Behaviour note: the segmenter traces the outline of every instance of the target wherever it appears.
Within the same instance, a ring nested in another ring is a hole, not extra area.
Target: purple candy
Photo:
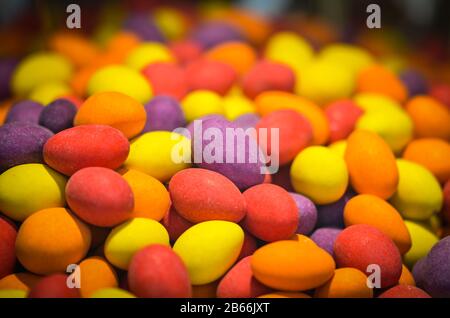
[[[185,124],[185,120],[183,112],[178,102],[173,98],[169,96],[156,96],[144,106],[147,114],[147,120],[144,128],[142,133],[153,131],[161,130],[166,131],[171,131],[179,127],[183,127]]]
[[[316,207],[312,201],[306,197],[302,195],[295,193],[290,193],[296,204],[298,209],[299,215],[299,219],[300,219],[298,227],[296,233],[300,234],[309,235],[313,230],[316,224],[317,220],[317,211]]]
[[[344,217],[343,219],[344,208],[346,204],[350,199],[356,195],[356,194],[353,190],[349,188],[339,200],[333,203],[325,205],[317,205],[318,212],[318,216],[317,227],[327,227],[344,228]]]
[[[222,162],[207,162],[207,158],[210,151],[215,154],[215,147],[211,146],[216,144],[213,136],[211,141],[204,135],[203,138],[196,136],[194,131],[192,146],[193,159],[197,162],[196,157],[201,158],[202,163],[195,162],[201,168],[208,169],[222,174],[234,182],[239,189],[244,190],[252,186],[263,183],[265,174],[260,172],[265,165],[259,159],[259,154],[256,162],[250,162],[250,150],[248,138],[240,139],[235,138],[233,143],[228,143],[226,139],[226,128],[234,129],[238,128],[232,123],[224,119],[215,117],[207,119],[202,121],[203,134],[210,128],[215,128],[222,133],[222,156],[218,158]],[[231,162],[226,162],[227,154],[234,150],[234,156]],[[237,157],[238,153],[242,155],[244,162],[238,162]],[[198,138],[199,143],[195,141]],[[230,146],[234,145],[234,149]]]
[[[330,255],[334,257],[334,243],[337,237],[342,231],[343,230],[335,228],[327,227],[323,227],[325,228],[320,228],[314,231],[310,238],[321,248],[328,252]]]
[[[146,41],[165,42],[164,36],[155,24],[151,20],[148,15],[141,13],[132,14],[125,20],[123,28],[128,31],[135,33],[141,40]]]
[[[227,123],[230,122],[222,115],[216,114],[213,114],[209,115],[205,115],[195,120],[198,121],[202,121],[203,124],[206,120],[212,119],[215,119],[221,121],[223,121]],[[185,136],[191,139],[193,137],[194,133],[194,122],[196,121],[193,121],[187,125],[186,128],[189,132],[189,135],[186,134]]]
[[[75,116],[77,112],[77,108],[73,103],[65,99],[57,99],[46,106],[42,111],[39,118],[39,124],[44,127],[49,128],[52,132],[57,133],[68,128],[73,127],[73,121]]]
[[[414,278],[416,279],[417,286],[423,289],[433,297],[442,298],[449,298],[450,296],[450,240],[450,236],[447,236],[434,245],[426,257],[420,260],[415,264],[413,271]]]
[[[239,127],[244,129],[253,128],[254,128],[259,121],[260,121],[260,117],[258,115],[254,114],[245,114],[240,116],[234,120],[234,124]]]
[[[427,81],[423,75],[419,72],[414,70],[409,69],[411,70],[406,70],[402,72],[399,76],[404,85],[406,86],[408,90],[409,96],[413,96],[418,95],[427,94],[428,90],[428,85]]]
[[[200,25],[192,34],[192,38],[199,43],[205,48],[210,48],[219,44],[230,41],[240,41],[244,40],[242,33],[235,27],[229,24],[222,22],[211,22]]]
[[[53,134],[50,130],[40,126],[32,124],[19,122],[13,122],[0,126],[0,173],[14,166],[29,163],[43,163],[42,151],[43,147],[46,142]]]
[[[38,124],[40,115],[43,109],[43,105],[37,102],[29,100],[26,100],[15,103],[9,111],[5,119],[5,123],[18,122],[24,122],[34,124]]]
[[[3,59],[1,60],[0,61],[0,100],[1,100],[10,96],[10,83],[12,74],[16,66],[17,62],[16,60],[12,59]]]

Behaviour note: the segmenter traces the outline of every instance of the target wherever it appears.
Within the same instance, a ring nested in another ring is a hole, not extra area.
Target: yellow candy
[[[146,133],[132,141],[130,148],[130,152],[124,166],[149,174],[162,182],[168,181],[176,172],[190,167],[190,164],[185,161],[177,162],[173,156],[178,157],[176,154],[182,154],[176,149],[183,149],[182,157],[191,159],[191,143],[189,139],[179,134],[166,131],[155,131]]]
[[[104,248],[104,254],[108,261],[115,266],[121,269],[127,270],[132,257],[136,252],[147,245],[156,244],[161,244],[169,246],[169,236],[166,229],[158,222],[154,220],[145,218],[134,218],[114,228],[107,237]]]
[[[160,7],[154,10],[153,17],[154,21],[157,26],[163,33],[168,39],[178,39],[182,37],[185,33],[187,27],[186,22],[182,14],[176,10],[169,7]]]
[[[379,111],[385,112],[395,110],[400,110],[402,109],[401,105],[394,100],[386,96],[380,94],[370,93],[359,93],[353,97],[353,99],[357,105],[361,108],[366,112]]]
[[[223,275],[234,263],[238,257],[243,244],[244,236],[244,232],[237,224],[226,221],[209,221],[198,223],[187,230],[178,238],[173,247],[174,251],[179,255],[187,267],[191,281],[193,285],[201,285],[211,283]]]
[[[91,298],[136,298],[134,295],[125,290],[118,288],[104,288],[106,289],[101,289],[94,292],[90,297]]]
[[[391,199],[393,206],[406,218],[416,220],[425,220],[429,218],[435,213],[440,212],[443,201],[443,195],[438,181],[431,172],[421,165],[404,159],[397,159],[397,164],[399,172],[399,182],[397,190]]]
[[[29,99],[36,101],[44,105],[46,105],[58,98],[59,98],[65,95],[68,95],[72,92],[68,85],[62,82],[47,82],[37,86],[32,90],[30,94]]]
[[[50,168],[42,164],[23,164],[9,169],[0,175],[0,210],[7,216],[16,221],[22,221],[35,212],[43,209],[55,207],[64,207],[65,203],[65,192],[66,178],[62,175]]]
[[[99,92],[113,91],[122,93],[134,98],[140,102],[143,103],[147,102],[152,96],[152,88],[148,81],[137,71],[129,67],[121,65],[111,65],[102,68],[95,72],[90,79],[88,85],[88,94],[92,95]]]
[[[328,148],[335,153],[341,157],[344,158],[345,152],[347,145],[347,141],[345,140],[339,140],[329,145]]]
[[[313,146],[306,148],[297,155],[292,164],[290,173],[292,184],[296,192],[303,194],[318,204],[327,204],[337,201],[344,193],[348,184],[348,171],[344,159],[326,147],[322,146]]]
[[[13,73],[11,86],[15,95],[25,97],[38,85],[50,82],[66,82],[72,77],[72,66],[68,60],[59,54],[43,52],[39,52],[28,56],[18,65]]]
[[[0,290],[0,298],[26,298],[28,293],[28,292],[24,290],[12,289],[2,289],[4,290]]]
[[[374,63],[374,60],[370,53],[362,48],[356,46],[345,44],[339,43],[335,44],[329,45],[322,49],[319,55],[319,59],[330,61],[342,65],[348,69],[350,69],[353,73],[355,75],[361,70],[369,66]]]
[[[241,95],[231,95],[233,96],[228,96],[223,99],[223,104],[225,116],[228,120],[234,120],[238,117],[242,115],[256,112],[254,104],[251,100]]]
[[[426,256],[433,246],[439,241],[438,237],[424,227],[420,225],[415,222],[409,221],[405,221],[405,225],[406,225],[410,234],[412,242],[412,246],[410,250],[403,256],[404,261],[409,268],[412,268],[415,263],[421,258]]]
[[[224,114],[224,108],[222,98],[217,94],[211,91],[205,90],[196,90],[186,95],[182,101],[181,105],[186,119],[189,122],[206,115],[215,114]]]
[[[266,59],[288,65],[296,72],[301,72],[308,63],[312,60],[314,53],[312,46],[304,39],[295,33],[283,31],[275,34],[270,37],[267,43],[264,55]]]
[[[301,72],[300,81],[297,81],[296,89],[296,93],[322,105],[340,99],[348,98],[354,90],[355,84],[355,78],[351,71],[338,63],[334,63],[323,60],[316,60],[311,63]]]
[[[126,59],[126,64],[130,67],[138,71],[142,70],[146,65],[157,62],[170,62],[175,61],[169,49],[163,45],[159,43],[155,42],[146,42],[141,44],[132,50],[128,55]]]

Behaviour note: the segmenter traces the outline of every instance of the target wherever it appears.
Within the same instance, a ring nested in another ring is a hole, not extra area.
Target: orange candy
[[[304,293],[294,292],[275,292],[267,294],[257,297],[260,298],[311,298],[310,296]]]
[[[5,289],[14,289],[19,290],[30,291],[42,277],[33,274],[27,273],[17,273],[15,274],[11,274],[0,279],[0,290]]]
[[[207,284],[201,285],[192,285],[192,297],[195,298],[214,298],[218,297],[216,295],[217,287],[220,281],[220,279]]]
[[[312,145],[318,145],[325,144],[329,137],[329,127],[327,118],[324,111],[317,105],[311,101],[303,97],[295,95],[290,93],[278,91],[268,91],[262,93],[255,98],[255,105],[258,113],[263,116],[277,110],[284,109],[291,109],[297,111],[309,121],[313,129],[313,136]]]
[[[346,268],[342,268],[336,269],[333,277],[325,284],[315,290],[315,298],[373,298],[373,290],[367,286],[367,278],[365,274],[357,269],[348,267]]]
[[[401,254],[405,254],[411,247],[411,238],[407,228],[401,216],[397,210],[388,203],[376,196],[368,194],[362,194],[354,197],[347,202],[344,209],[344,219],[346,227],[357,224],[365,224],[370,225],[378,229],[392,239],[398,248]]]
[[[146,113],[143,105],[131,97],[118,92],[102,92],[93,95],[85,101],[79,109],[74,121],[74,125],[102,124],[111,126],[123,132],[127,138],[132,138],[141,132],[144,127],[146,120]]]
[[[415,140],[409,143],[403,154],[403,158],[420,164],[426,167],[437,178],[439,182],[444,183],[450,178],[450,143],[444,140],[435,138],[424,138]]]
[[[251,259],[251,268],[256,279],[265,285],[272,288],[283,291],[303,291],[318,287],[328,281],[333,275],[335,267],[335,263],[333,259],[327,252],[320,248],[311,244],[298,241],[289,240],[270,243],[256,250]]]
[[[37,274],[50,274],[56,272],[65,272],[69,264],[74,264],[81,260],[86,254],[90,246],[91,240],[91,234],[89,228],[66,209],[62,208],[49,208],[34,213],[25,220],[20,227],[17,235],[16,244],[16,255],[21,264],[30,271]]]
[[[100,289],[107,288],[111,288],[118,287],[118,281],[116,273],[113,267],[104,259],[101,257],[95,256],[84,259],[79,265],[80,275],[80,292],[82,297],[85,298],[90,297],[93,292]]]
[[[375,133],[364,130],[356,130],[351,134],[347,140],[347,145],[344,157],[346,162],[350,177],[350,182],[353,188],[359,193],[375,195],[383,199],[386,199],[393,195],[397,189],[399,177],[398,170],[394,155],[385,141]]]
[[[11,99],[9,100],[7,100],[0,104],[0,125],[2,125],[3,124],[6,117],[6,116],[14,103],[15,102]]]
[[[134,34],[129,32],[124,31],[116,34],[110,39],[107,45],[106,50],[111,53],[115,55],[119,60],[123,62],[130,51],[137,47],[140,43],[140,39]]]
[[[415,280],[412,274],[408,268],[403,264],[402,266],[402,270],[401,275],[398,282],[399,285],[403,285],[416,286]]]
[[[133,192],[134,196],[134,209],[130,218],[137,218],[137,217],[153,219],[159,222],[169,210],[171,203],[169,194],[165,187],[160,181],[153,177],[137,170],[129,170],[123,174],[123,178],[127,181]]]
[[[414,124],[414,133],[417,138],[431,137],[432,138],[440,138],[446,140],[450,140],[450,110],[443,104],[431,97],[427,96],[417,96],[408,101],[405,107]]]
[[[237,74],[242,75],[250,69],[255,62],[257,57],[256,53],[252,47],[242,42],[225,42],[227,43],[220,44],[207,51],[205,55],[207,59],[216,61],[224,63],[230,65],[234,70]]]
[[[400,103],[405,102],[408,96],[407,89],[401,81],[396,75],[386,68],[380,65],[374,65],[362,70],[357,77],[357,92],[377,93],[388,96],[394,99]]]

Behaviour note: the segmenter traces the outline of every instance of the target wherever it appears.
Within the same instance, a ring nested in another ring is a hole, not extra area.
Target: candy
[[[180,64],[184,65],[195,60],[200,57],[203,49],[199,43],[193,40],[186,39],[184,40],[180,40],[174,41],[169,44],[169,47],[172,53]]]
[[[49,45],[53,50],[59,53],[65,57],[73,63],[76,67],[80,67],[89,64],[91,60],[95,59],[100,52],[100,50],[95,44],[85,37],[79,34],[74,33],[69,31],[70,32],[60,32],[56,33],[51,37]]]
[[[211,21],[201,25],[195,30],[191,36],[191,38],[200,43],[202,47],[207,48],[211,48],[217,45],[227,42],[234,41],[238,41],[244,38],[239,30],[235,27],[227,23],[216,21]]]
[[[291,181],[295,191],[304,195],[311,199],[316,203],[321,204],[331,203],[337,201],[344,193],[347,187],[348,181],[348,175],[347,168],[343,159],[325,147],[321,146],[312,146],[305,149],[298,154],[291,166]]]
[[[72,67],[69,61],[61,55],[55,53],[39,52],[28,56],[18,64],[13,74],[11,83],[14,94],[21,96],[25,96],[31,92],[33,88],[34,88],[40,84],[48,82],[63,81],[63,82],[68,81],[72,73]]]
[[[191,153],[191,145],[190,140],[180,134],[163,131],[155,131],[146,133],[132,141],[130,148],[130,153],[124,165],[128,168],[138,170],[156,178],[162,182],[167,182],[175,173],[189,167],[191,165],[182,159],[187,157],[190,161]],[[181,149],[180,152],[175,152],[177,149]]]
[[[345,159],[350,177],[350,182],[352,186],[358,193],[365,194],[372,194],[384,199],[391,197],[397,189],[399,178],[399,174],[394,155],[387,144],[375,133],[363,130],[356,130],[349,136],[345,153]]]
[[[25,291],[27,294],[31,288],[38,282],[41,277],[27,272],[12,274],[6,276],[0,280],[0,290],[18,290]]]
[[[292,110],[278,110],[262,117],[256,126],[259,136],[261,136],[259,131],[263,130],[267,131],[267,138],[266,147],[263,147],[266,152],[274,155],[279,156],[279,163],[282,165],[286,164],[293,160],[298,153],[309,145],[312,139],[313,133],[311,125],[305,117]],[[272,148],[272,138],[277,138],[272,134],[272,129],[278,129],[279,152]]]
[[[253,99],[263,92],[272,90],[289,92],[293,91],[296,79],[294,72],[290,68],[283,64],[269,61],[260,61],[255,64],[245,75],[242,80],[242,89],[246,96]]]
[[[27,291],[16,289],[3,289],[1,290],[0,291],[0,298],[26,298],[27,296]]]
[[[256,112],[255,107],[253,101],[241,95],[229,95],[223,98],[222,103],[223,104],[225,117],[229,120],[235,120],[241,116],[252,114]]]
[[[433,98],[428,96],[416,96],[408,101],[405,106],[405,108],[414,123],[414,133],[417,138],[424,138],[428,137],[433,138],[440,138],[446,140],[450,140],[450,111],[445,105]]]
[[[325,113],[329,122],[330,130],[330,142],[334,142],[343,139],[347,138],[353,130],[358,119],[363,114],[363,110],[356,105],[353,101],[349,100],[342,100],[329,104],[325,109]]]
[[[179,213],[172,207],[166,214],[161,222],[169,233],[170,241],[175,242],[181,234],[185,232],[189,228],[194,224],[181,217]]]
[[[252,187],[246,190],[243,195],[247,205],[247,212],[242,224],[246,230],[259,239],[269,242],[280,240],[287,239],[293,235],[297,229],[299,222],[299,215],[295,201],[287,191],[278,186],[270,184],[260,184]]]
[[[236,74],[232,67],[227,64],[221,62],[204,59],[200,59],[189,64],[186,68],[185,73],[187,84],[190,90],[207,90],[212,91],[220,95],[225,95],[231,88],[236,78]]]
[[[139,171],[130,169],[122,175],[123,177],[130,187],[133,193],[134,201],[134,208],[130,218],[141,217],[153,219],[159,222],[169,210],[171,204],[171,200],[168,192],[164,186],[159,180]]]
[[[258,249],[253,255],[251,259],[251,266],[254,277],[263,284],[274,289],[284,291],[303,291],[318,287],[325,283],[334,275],[335,264],[331,256],[323,250],[311,244],[294,241],[278,241],[266,245]]]
[[[312,201],[306,197],[302,195],[294,193],[289,193],[294,200],[296,204],[299,216],[299,223],[297,228],[296,233],[306,235],[310,234],[315,227],[317,220],[317,211],[316,207]]]
[[[349,200],[345,206],[344,213],[344,219],[346,227],[357,224],[366,224],[375,227],[393,240],[402,255],[406,253],[411,247],[411,238],[407,228],[399,212],[387,202],[373,195],[366,194],[362,194],[356,196]]]
[[[66,187],[66,199],[69,206],[74,212],[78,216],[87,223],[98,226],[110,227],[118,224],[128,219],[131,215],[133,208],[133,194],[132,190],[125,180],[117,173],[110,169],[99,167],[84,168],[76,172],[69,180]]]
[[[333,277],[325,284],[316,289],[314,296],[316,298],[372,298],[373,294],[373,290],[367,286],[367,278],[365,274],[359,270],[354,268],[340,268],[335,270]]]
[[[63,82],[47,82],[49,83],[44,83],[37,86],[30,92],[29,96],[30,100],[38,102],[44,105],[46,105],[58,98],[62,96],[70,94],[71,92],[69,85]]]
[[[9,169],[0,175],[0,210],[7,216],[16,221],[22,221],[37,211],[48,208],[61,207],[65,206],[65,193],[66,179],[59,173],[41,164],[23,164]]]
[[[172,62],[173,58],[170,51],[165,46],[160,43],[154,42],[144,42],[139,45],[130,51],[126,59],[126,64],[130,67],[139,71],[148,65],[157,62]]]
[[[139,297],[158,298],[184,298],[191,297],[192,292],[188,273],[186,268],[179,256],[169,247],[155,244],[144,248],[135,253],[130,263],[128,270],[128,281],[131,292]]]
[[[102,167],[112,169],[116,169],[124,163],[128,155],[130,147],[128,141],[121,131],[112,127],[104,125],[83,125],[67,129],[60,132],[48,139],[44,147],[43,152],[44,159],[47,164],[54,169],[66,175],[72,175],[76,172],[84,168],[91,167]]]
[[[171,131],[177,128],[185,125],[185,120],[183,112],[179,103],[174,99],[168,96],[155,96],[151,101],[144,105],[145,110],[147,115],[147,120],[142,133],[153,131],[164,130]]]
[[[416,284],[413,275],[407,267],[403,263],[402,268],[402,272],[398,282],[399,285],[406,285],[415,286]]]
[[[399,179],[398,188],[391,200],[394,207],[406,218],[417,220],[426,220],[441,209],[443,200],[442,192],[439,183],[429,170],[418,164],[404,159],[398,159],[397,164],[399,172]]]
[[[399,75],[399,77],[408,90],[408,95],[411,96],[422,95],[427,93],[428,89],[428,83],[425,77],[419,72],[415,70],[411,69],[403,70]]]
[[[417,223],[410,221],[405,221],[405,225],[406,225],[410,234],[412,243],[411,249],[404,255],[404,261],[411,269],[421,258],[425,257],[430,250],[439,240],[437,236],[424,227]]]
[[[182,109],[187,122],[190,122],[201,117],[206,115],[217,114],[223,114],[224,112],[222,101],[219,95],[213,92],[205,90],[196,90],[198,91],[193,91],[186,95],[181,104]]]
[[[443,214],[444,216],[447,220],[448,222],[450,219],[450,180],[448,180],[445,184],[443,191],[444,201],[444,205]]]
[[[244,239],[244,232],[238,225],[227,221],[222,221],[216,220],[199,223],[191,227],[178,238],[173,247],[174,251],[180,256],[187,268],[192,285],[201,285],[211,283],[223,275],[233,264],[238,258]]]
[[[350,186],[342,197],[337,201],[333,203],[325,205],[317,205],[318,212],[317,227],[325,227],[344,228],[344,218],[343,216],[344,212],[344,208],[346,204],[350,199],[356,195],[356,194]]]
[[[121,65],[109,65],[111,66],[106,66],[96,71],[90,78],[87,85],[87,90],[89,95],[94,95],[101,92],[115,92],[114,95],[121,93],[127,95],[141,103],[147,102],[152,96],[152,88],[144,76],[134,69]],[[111,97],[109,102],[114,103],[116,97]],[[119,105],[124,101],[116,101]]]
[[[150,83],[153,90],[154,95],[166,95],[174,98],[180,101],[188,92],[188,82],[186,78],[185,71],[175,64],[162,62],[156,62],[146,66],[142,69],[142,73]]]
[[[15,243],[17,234],[17,230],[15,226],[12,222],[5,218],[0,216],[0,280],[4,277],[13,273],[14,266],[16,261],[15,250]]]
[[[363,48],[352,45],[341,43],[336,43],[325,46],[320,52],[318,57],[322,60],[331,61],[337,63],[344,66],[348,69],[351,70],[354,75],[356,75],[362,70],[368,67],[374,63],[374,58],[368,51]]]
[[[329,228],[323,227],[314,231],[312,235],[311,234],[311,239],[321,248],[328,252],[330,255],[334,257],[334,245],[335,241],[338,236],[342,231],[341,229],[333,228]]]
[[[16,255],[21,264],[28,270],[37,274],[50,274],[56,272],[65,272],[68,265],[76,263],[82,259],[86,254],[90,246],[91,240],[91,234],[89,228],[67,210],[63,208],[51,208],[38,211],[26,219],[20,227],[17,235],[16,246]]]
[[[254,298],[269,293],[271,289],[263,285],[253,277],[251,266],[251,257],[245,257],[232,267],[221,280],[217,288],[217,298]]]
[[[153,244],[162,244],[168,246],[169,244],[169,237],[167,231],[161,224],[154,220],[145,218],[133,218],[117,226],[111,231],[106,240],[104,248],[104,252],[106,257],[109,262],[120,269],[127,270],[134,254],[145,246]]]
[[[49,138],[53,136],[53,133],[47,129],[33,124],[15,122],[0,126],[0,172],[3,172],[8,169],[18,165],[30,163],[43,163],[43,158],[42,153],[44,145]]]
[[[79,298],[79,290],[75,288],[69,288],[67,285],[68,276],[64,274],[53,274],[40,279],[39,281],[30,291],[27,298]]]
[[[258,115],[254,114],[245,114],[236,118],[233,122],[235,125],[236,126],[245,130],[247,130],[249,128],[255,127],[258,122],[259,122],[260,118]]]
[[[145,41],[163,42],[164,40],[163,34],[161,32],[152,20],[147,14],[135,12],[130,14],[124,22],[123,25],[124,30],[134,33],[137,37]]]
[[[75,115],[77,111],[77,107],[72,103],[65,99],[57,99],[49,104],[44,108],[40,114],[39,119],[39,125],[43,126],[56,133],[69,128],[73,126],[73,122]]]
[[[404,285],[399,285],[391,288],[383,292],[383,293],[378,296],[378,298],[410,298],[408,299],[415,298],[431,298],[431,296],[429,295],[423,290],[414,286]]]
[[[267,294],[257,297],[260,298],[311,298],[310,296],[304,293],[294,292],[275,292]]]
[[[248,256],[250,256],[255,252],[258,247],[258,243],[255,237],[250,234],[246,231],[244,231],[244,241],[239,255],[238,260],[240,260]]]
[[[98,290],[106,288],[113,288],[118,286],[118,280],[117,275],[114,269],[104,258],[95,256],[84,259],[79,265],[80,277],[80,291],[81,297],[85,298],[89,297]]]
[[[90,297],[91,298],[109,298],[107,299],[116,298],[135,298],[135,296],[127,291],[119,288],[106,288],[95,291]]]
[[[450,144],[444,140],[436,138],[423,138],[417,139],[409,143],[402,156],[406,160],[415,162],[420,164],[427,168],[438,180],[442,184],[450,179]]]
[[[334,246],[335,259],[338,267],[350,267],[358,269],[365,273],[371,273],[368,267],[373,264],[378,265],[380,270],[381,276],[380,278],[381,288],[392,286],[397,283],[401,275],[402,267],[401,256],[396,246],[390,238],[374,227],[366,224],[356,224],[348,227],[342,231],[336,239]]]
[[[323,144],[329,139],[329,126],[327,118],[323,110],[318,106],[309,100],[300,96],[280,91],[269,91],[261,94],[255,99],[256,108],[258,113],[263,116],[271,112],[281,109],[291,109],[297,111],[309,121],[313,129],[313,137],[312,144],[317,145]]]
[[[29,100],[24,100],[14,104],[9,111],[5,119],[5,123],[17,122],[21,122],[33,124],[38,124],[40,115],[43,109],[42,104],[35,101]]]
[[[222,175],[213,171],[192,168],[180,171],[171,178],[169,185],[170,194],[174,207],[180,215],[189,221],[195,223],[211,220],[221,220],[239,223],[244,218],[246,211],[246,205],[244,197],[236,186],[228,179]]]
[[[217,45],[209,50],[205,53],[205,57],[210,60],[224,63],[232,67],[236,74],[242,75],[246,73],[253,65],[256,61],[257,56],[255,50],[249,45],[243,42],[234,41],[230,41]]]

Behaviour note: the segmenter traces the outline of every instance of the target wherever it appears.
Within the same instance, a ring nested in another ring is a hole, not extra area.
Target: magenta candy
[[[9,111],[5,119],[5,123],[18,122],[24,122],[32,124],[38,124],[40,115],[43,109],[44,109],[43,105],[37,102],[29,100],[24,100],[19,102],[15,103]]]

